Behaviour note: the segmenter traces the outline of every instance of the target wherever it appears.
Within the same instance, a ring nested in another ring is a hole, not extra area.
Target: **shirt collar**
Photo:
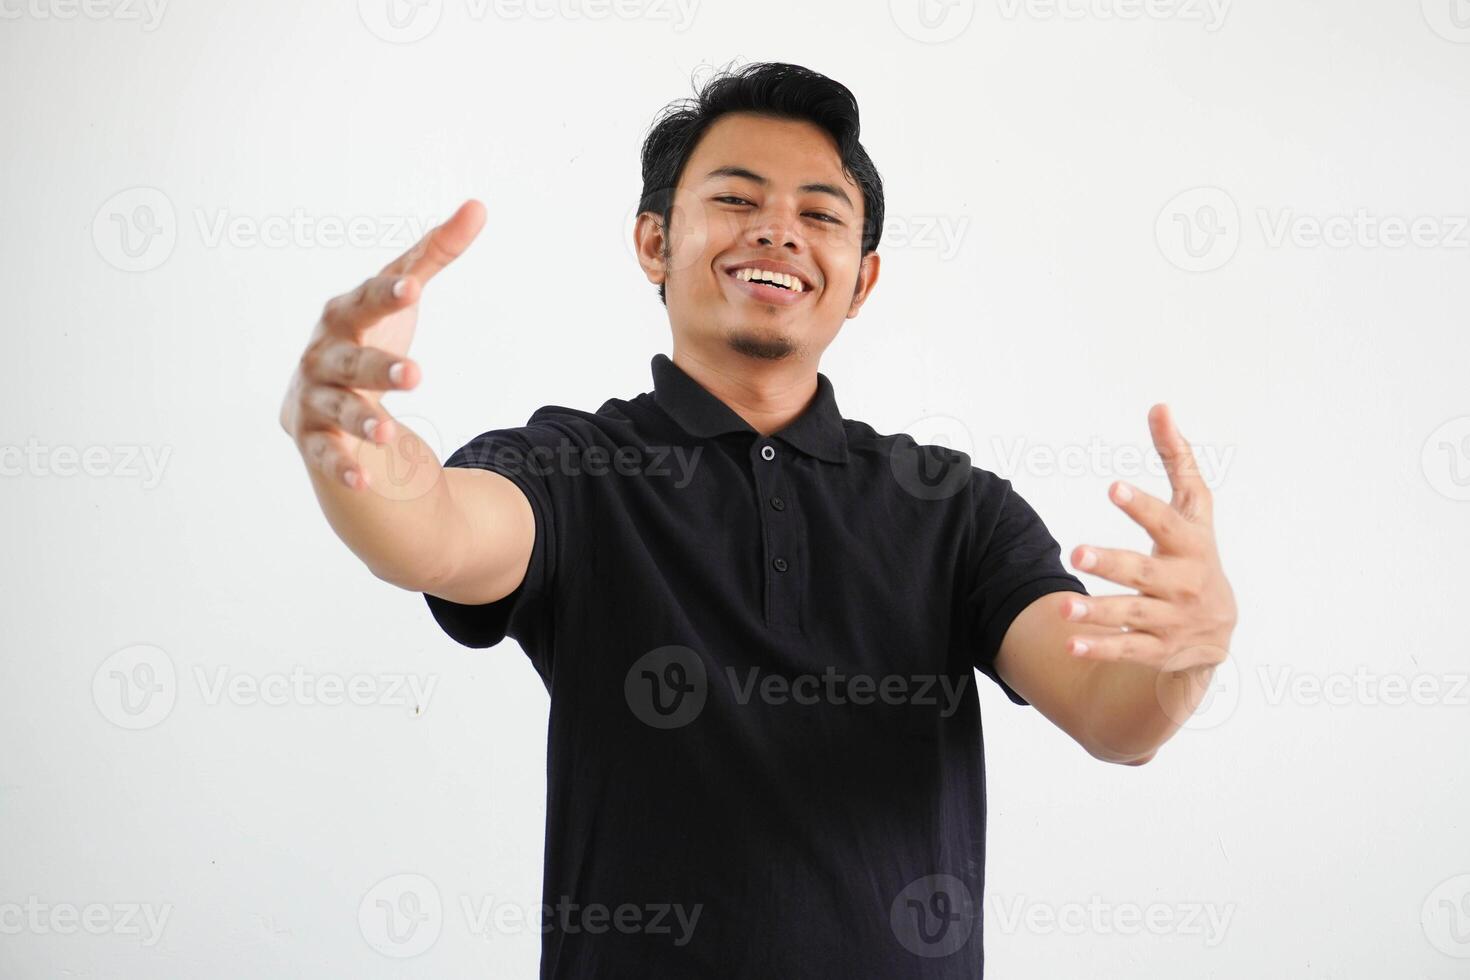
[[[745,432],[756,434],[756,430],[723,402],[704,388],[666,355],[659,352],[653,359],[651,365],[655,389],[655,401],[689,434],[704,438],[731,432]],[[803,453],[829,462],[846,463],[848,455],[845,430],[830,380],[819,371],[815,396],[804,411],[785,428],[772,434]]]

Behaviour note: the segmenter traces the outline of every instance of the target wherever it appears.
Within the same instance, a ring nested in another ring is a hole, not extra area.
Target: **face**
[[[707,130],[685,164],[667,230],[657,214],[640,214],[634,231],[640,262],[650,282],[662,283],[676,346],[712,355],[725,350],[756,359],[819,358],[847,318],[855,316],[878,279],[878,254],[862,257],[863,201],[860,187],[843,173],[836,145],[824,131],[811,123],[738,113],[722,116]],[[779,283],[762,282],[762,273],[775,273]]]

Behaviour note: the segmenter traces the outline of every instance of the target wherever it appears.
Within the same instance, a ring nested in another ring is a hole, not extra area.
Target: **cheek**
[[[697,197],[687,192],[678,192],[675,196],[669,224],[669,245],[668,270],[672,276],[707,264],[706,255],[710,248],[712,227],[711,217]]]

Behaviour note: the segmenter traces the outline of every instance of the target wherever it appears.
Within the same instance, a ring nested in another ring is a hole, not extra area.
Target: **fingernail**
[[[392,293],[395,297],[400,298],[404,295],[407,289],[407,282],[406,278],[399,278],[392,284]]]
[[[1079,639],[1074,638],[1070,641],[1071,653],[1076,656],[1084,655],[1089,649],[1089,645],[1085,642]]]
[[[1087,613],[1087,607],[1085,603],[1078,601],[1072,601],[1067,616],[1068,620],[1081,620]]]
[[[1077,564],[1080,569],[1085,570],[1089,570],[1094,567],[1097,562],[1097,557],[1096,553],[1089,549],[1084,549],[1079,555]]]
[[[405,371],[404,363],[400,361],[393,364],[388,371],[388,377],[391,383],[395,385],[402,384]]]
[[[344,473],[343,478],[345,483],[350,487],[354,489],[358,487],[360,478],[356,470],[349,470]]]
[[[362,429],[365,437],[371,440],[374,431],[378,425],[378,420],[374,418],[368,418],[363,422]]]
[[[1127,503],[1131,501],[1134,495],[1131,487],[1126,483],[1121,482],[1117,485],[1116,494],[1116,498],[1119,503]]]

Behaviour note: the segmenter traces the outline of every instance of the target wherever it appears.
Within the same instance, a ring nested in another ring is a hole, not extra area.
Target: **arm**
[[[1154,440],[1164,460],[1174,492],[1170,504],[1121,483],[1114,483],[1110,498],[1153,536],[1156,545],[1150,557],[1122,549],[1079,547],[1071,555],[1074,567],[1139,590],[1132,596],[1084,597],[1069,593],[1051,593],[1030,604],[1011,624],[997,653],[996,670],[1010,686],[1099,760],[1133,765],[1146,763],[1197,709],[1209,687],[1216,666],[1225,659],[1237,609],[1215,547],[1211,494],[1198,473],[1191,451],[1164,409],[1157,408],[1149,414]]]
[[[377,275],[327,303],[283,399],[279,421],[301,453],[320,506],[334,531],[377,577],[406,589],[432,592],[463,603],[491,602],[513,592],[525,574],[536,532],[531,506],[515,483],[491,471],[443,467],[420,437],[381,409],[385,391],[412,389],[419,380],[419,367],[406,356],[416,326],[418,302],[424,285],[467,248],[484,222],[483,206],[470,201]]]

